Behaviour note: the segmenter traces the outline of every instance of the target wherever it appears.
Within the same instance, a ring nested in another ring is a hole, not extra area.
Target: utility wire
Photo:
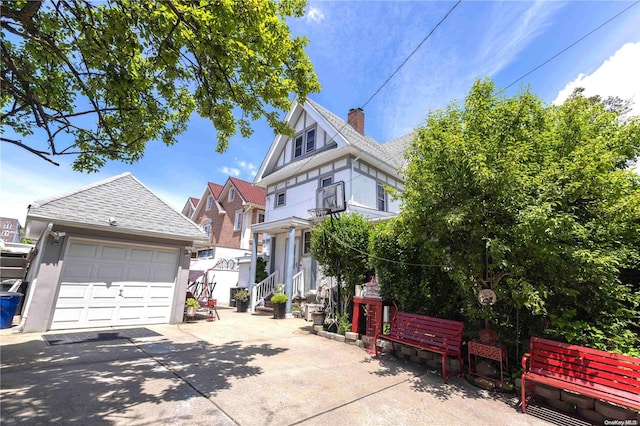
[[[389,82],[400,70],[409,60],[420,48],[431,36],[435,31],[448,17],[461,2],[463,0],[458,0],[444,16],[424,38],[396,69],[384,82],[370,97],[361,107],[363,109]]]
[[[382,261],[399,264],[410,266],[423,267],[427,267],[442,268],[447,266],[445,265],[427,264],[421,263],[417,263],[407,262],[376,256],[352,246],[351,246],[341,239],[330,230],[324,229],[323,231],[327,233],[335,240],[341,245],[348,249],[356,252],[366,256],[370,258]]]
[[[449,16],[462,1],[463,0],[458,0],[440,20],[420,42],[414,49],[391,74],[375,91],[360,108],[362,109],[372,101],[379,93],[393,78],[409,60],[433,34],[438,28]],[[328,142],[332,142],[338,134],[342,134],[342,130],[350,124],[347,120],[336,132],[333,136],[329,138]],[[298,167],[294,175],[299,173],[313,158],[313,156],[311,156]],[[301,204],[311,200],[311,199],[302,200],[292,205]]]
[[[512,82],[501,90],[504,91],[531,74],[536,71],[580,42],[589,36],[608,24],[612,21],[628,11],[628,10],[637,5],[640,1],[635,2],[615,15],[574,42],[557,53],[539,65],[517,79]]]

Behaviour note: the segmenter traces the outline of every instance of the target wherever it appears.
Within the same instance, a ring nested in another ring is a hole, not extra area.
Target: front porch
[[[317,272],[317,266],[315,261],[310,255],[308,248],[312,221],[295,217],[288,218],[255,224],[251,227],[254,243],[252,247],[249,277],[247,285],[250,293],[250,300],[249,309],[253,312],[260,307],[264,307],[268,299],[273,293],[276,285],[280,283],[284,284],[284,292],[288,297],[286,304],[286,317],[292,317],[292,301],[297,298],[306,298],[307,294],[315,291],[315,284]],[[269,260],[267,266],[267,278],[256,284],[256,269],[258,253],[255,248],[260,234],[269,234],[268,242]]]

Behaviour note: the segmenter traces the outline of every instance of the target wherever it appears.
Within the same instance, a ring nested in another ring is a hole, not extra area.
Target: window
[[[212,196],[208,196],[207,198],[206,205],[206,210],[210,210],[213,204],[213,198]]]
[[[234,229],[234,231],[240,230],[242,226],[243,215],[243,211],[242,210],[238,210],[235,214]]]
[[[306,152],[314,151],[315,147],[315,129],[314,129],[307,131],[306,138]]]
[[[297,158],[303,155],[315,150],[316,130],[315,128],[304,131],[302,135],[297,135],[294,139],[294,158]]]
[[[234,201],[235,197],[235,191],[232,187],[232,189],[230,189],[228,196],[228,201],[230,202]]]
[[[386,194],[384,188],[381,184],[377,184],[377,209],[380,211],[386,211]]]
[[[310,231],[306,231],[303,235],[303,254],[310,254],[311,240],[311,233]]]
[[[12,228],[12,224],[10,223],[5,223],[4,226],[5,229],[10,229]]]
[[[198,258],[202,259],[205,258],[209,258],[213,257],[213,249],[208,249],[206,250],[202,250],[198,251]]]
[[[322,178],[320,183],[320,187],[326,187],[332,184],[333,182],[332,177],[325,177],[327,178]]]
[[[276,207],[283,206],[285,205],[285,192],[281,192],[276,194]]]
[[[265,214],[263,213],[258,213],[258,223],[263,223],[265,220]]]
[[[211,222],[206,222],[203,227],[203,229],[209,237],[211,234]]]
[[[295,140],[294,157],[296,158],[302,155],[303,154],[302,150],[303,144],[303,135],[296,137]]]
[[[2,236],[7,236],[9,235],[9,231],[2,231]]]

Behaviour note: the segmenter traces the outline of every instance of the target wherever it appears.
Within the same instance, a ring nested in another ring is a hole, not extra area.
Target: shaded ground
[[[515,395],[495,394],[472,386],[463,379],[453,377],[446,385],[438,373],[420,365],[388,356],[376,359],[361,348],[313,335],[310,324],[300,319],[274,320],[265,316],[238,313],[230,309],[219,308],[221,320],[212,322],[200,321],[177,326],[163,325],[145,327],[160,336],[48,346],[40,334],[16,335],[7,330],[1,332],[1,404],[0,423],[5,424],[74,423],[116,425],[177,424],[239,425],[272,424],[338,425],[508,424],[543,425],[549,422],[519,412]]]

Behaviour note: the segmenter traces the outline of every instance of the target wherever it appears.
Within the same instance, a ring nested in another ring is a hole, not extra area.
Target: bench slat
[[[549,340],[537,337],[531,337],[530,354],[526,354],[523,358],[523,365],[526,369],[522,376],[522,412],[526,411],[525,388],[525,381],[527,380],[549,384],[555,387],[573,391],[631,408],[640,409],[640,359],[624,355]]]
[[[604,364],[594,363],[590,362],[584,363],[580,363],[570,359],[556,359],[552,358],[540,359],[539,354],[531,358],[535,361],[531,362],[530,371],[543,375],[547,371],[555,375],[560,375],[568,377],[574,377],[593,382],[606,384],[613,387],[629,391],[634,391],[640,393],[640,371],[633,374],[633,370],[627,370],[619,368],[613,368]]]
[[[446,358],[448,355],[457,356],[460,366],[460,374],[462,369],[461,364],[461,356],[462,334],[464,327],[464,323],[455,321],[402,312],[396,312],[391,322],[389,334],[377,334],[374,339],[382,338],[394,342],[408,345],[416,348],[438,353],[443,356],[443,375],[446,384],[448,376],[446,373]],[[376,343],[376,358],[378,355]]]

